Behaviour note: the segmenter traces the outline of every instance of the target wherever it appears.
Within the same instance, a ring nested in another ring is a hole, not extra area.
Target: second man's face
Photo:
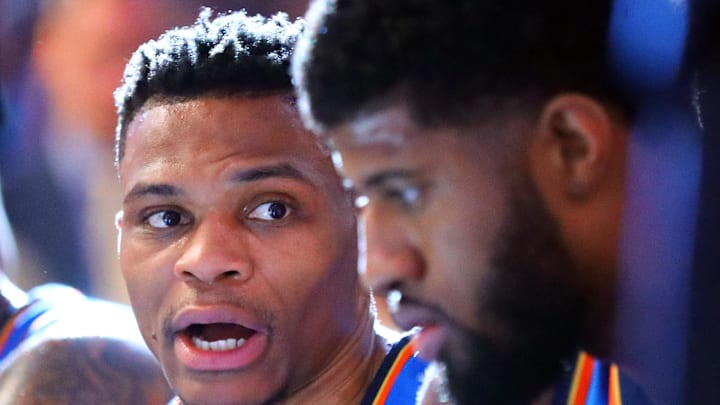
[[[356,263],[355,224],[351,209],[328,157],[318,148],[312,135],[302,130],[294,108],[280,97],[256,98],[201,98],[193,101],[145,106],[135,117],[128,130],[125,156],[120,165],[123,199],[120,254],[121,266],[144,339],[161,363],[175,391],[189,403],[262,403],[305,385],[344,342],[359,320]]]
[[[521,155],[512,154],[522,149],[510,149],[509,137],[524,133],[517,122],[508,123],[498,120],[460,129],[452,127],[424,128],[417,125],[403,105],[390,106],[333,129],[328,133],[337,149],[336,166],[354,190],[366,241],[366,262],[365,277],[376,294],[387,294],[396,323],[403,328],[423,327],[416,339],[421,355],[446,362],[452,391],[459,403],[528,403],[542,385],[551,381],[559,370],[560,360],[574,349],[581,304],[575,270],[557,224],[545,208]]]

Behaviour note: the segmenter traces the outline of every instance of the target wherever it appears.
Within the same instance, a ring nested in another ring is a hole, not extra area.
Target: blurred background
[[[720,226],[720,8],[715,0],[615,0],[610,32],[611,48],[607,60],[638,105],[638,118],[633,127],[628,164],[628,199],[622,248],[616,352],[628,370],[646,387],[657,404],[720,404]],[[296,18],[304,13],[308,0],[0,0],[0,89],[7,125],[0,131],[0,170],[6,207],[19,244],[19,261],[5,264],[7,273],[23,288],[52,281],[73,285],[86,293],[122,302],[128,302],[116,260],[114,219],[120,200],[113,160],[115,113],[112,92],[119,84],[124,65],[137,45],[169,28],[194,22],[201,4],[219,11],[245,8],[248,12],[268,14],[281,10]]]

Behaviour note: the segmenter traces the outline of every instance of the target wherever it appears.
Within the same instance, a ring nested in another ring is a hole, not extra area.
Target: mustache
[[[172,325],[173,321],[181,310],[190,307],[219,306],[236,308],[243,312],[250,313],[257,319],[267,325],[271,333],[274,329],[276,318],[275,313],[255,300],[251,299],[244,295],[232,294],[196,293],[188,295],[168,308],[162,316],[162,332],[164,336],[172,336],[174,332]]]

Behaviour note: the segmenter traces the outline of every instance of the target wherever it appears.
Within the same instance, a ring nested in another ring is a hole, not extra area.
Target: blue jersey
[[[581,351],[572,370],[558,387],[552,405],[644,405],[650,403],[642,390],[630,379],[625,375],[621,373],[617,365],[599,360]]]
[[[393,345],[372,382],[363,400],[360,405],[415,405],[417,401],[417,395],[422,383],[428,363],[417,356],[417,351],[409,334]]]
[[[55,310],[65,304],[70,304],[86,298],[83,294],[74,288],[57,284],[50,284],[32,289],[28,294],[28,303],[16,311],[2,328],[0,332],[0,361],[4,360],[21,344],[33,336],[38,335],[65,316],[64,312]]]

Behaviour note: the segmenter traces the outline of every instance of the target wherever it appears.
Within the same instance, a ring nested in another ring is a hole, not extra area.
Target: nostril
[[[392,280],[385,280],[382,282],[375,283],[374,285],[370,285],[374,294],[386,297],[390,294],[395,291],[401,291],[403,287],[402,281],[394,279]]]
[[[242,274],[239,270],[229,270],[218,272],[215,276],[191,271],[185,270],[180,273],[183,279],[187,281],[200,281],[208,283],[213,283],[218,281],[227,280],[237,280],[241,278]]]
[[[186,264],[180,265],[176,265],[174,273],[176,277],[186,283],[202,283],[211,284],[222,281],[233,282],[243,282],[252,278],[253,271],[250,265],[243,265],[239,266],[225,263],[225,267],[207,260],[195,266],[191,267]]]
[[[241,274],[240,271],[236,270],[228,270],[224,272],[217,278],[239,278]]]
[[[184,279],[196,279],[197,277],[190,271],[181,271],[180,274]]]
[[[396,290],[400,290],[401,286],[402,286],[402,282],[398,280],[396,280],[389,282],[387,285],[386,290],[391,291]]]

